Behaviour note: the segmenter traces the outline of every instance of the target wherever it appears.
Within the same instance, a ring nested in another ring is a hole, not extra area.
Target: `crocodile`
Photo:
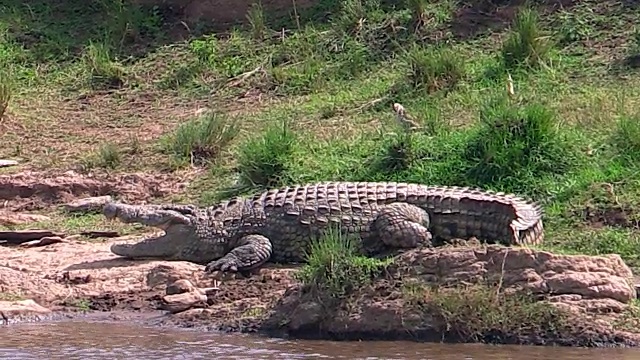
[[[356,250],[364,255],[373,255],[385,249],[400,250],[427,246],[432,247],[436,239],[447,240],[473,237],[488,243],[500,243],[507,246],[527,246],[540,244],[544,237],[541,206],[537,203],[515,195],[462,187],[440,186],[392,182],[321,182],[273,189],[247,197],[235,197],[209,207],[173,204],[163,205],[135,205],[113,202],[104,205],[103,212],[108,219],[116,218],[125,223],[139,223],[164,230],[164,235],[145,239],[136,243],[116,243],[111,246],[111,253],[131,259],[148,258],[186,261],[204,265],[206,273],[221,272],[244,272],[258,269],[268,261],[278,263],[305,263],[312,239],[317,238],[334,224],[343,234],[358,238]]]

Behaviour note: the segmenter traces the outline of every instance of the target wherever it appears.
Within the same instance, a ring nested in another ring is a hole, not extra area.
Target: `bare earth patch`
[[[191,177],[187,174],[138,173],[126,174],[92,174],[84,175],[72,171],[62,172],[46,172],[26,171],[20,173],[5,175],[0,175],[0,201],[4,202],[3,207],[15,211],[36,210],[71,201],[77,198],[110,195],[116,196],[124,201],[139,202],[147,202],[153,199],[163,198],[183,191]]]
[[[34,169],[61,168],[78,165],[78,162],[95,151],[105,142],[112,142],[122,150],[131,153],[126,158],[126,166],[139,168],[154,163],[150,158],[158,158],[158,154],[152,150],[161,135],[169,133],[188,118],[193,117],[198,109],[206,106],[206,100],[191,99],[185,100],[174,95],[152,92],[121,91],[123,92],[91,93],[66,98],[56,94],[38,97],[16,98],[12,103],[7,116],[0,125],[0,142],[12,145],[0,147],[0,158],[14,159],[18,158]]]

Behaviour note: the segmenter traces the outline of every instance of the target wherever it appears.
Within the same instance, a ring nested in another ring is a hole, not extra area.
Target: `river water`
[[[585,360],[640,359],[640,350],[628,349],[586,349],[547,347],[430,344],[406,342],[351,342],[297,341],[265,338],[252,335],[225,334],[160,327],[147,327],[133,323],[119,322],[99,322],[70,320],[61,322],[49,322],[0,326],[0,359],[62,359],[66,360],[87,359],[226,359],[368,359],[389,359],[486,360],[546,360]]]

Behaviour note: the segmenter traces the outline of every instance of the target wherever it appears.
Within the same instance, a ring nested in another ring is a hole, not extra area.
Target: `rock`
[[[34,300],[28,299],[27,300],[9,301],[0,301],[0,323],[4,322],[9,323],[20,319],[36,317],[51,313],[52,311],[38,304]]]
[[[0,231],[0,241],[5,241],[10,244],[18,244],[34,240],[38,240],[47,237],[57,237],[64,238],[66,235],[46,230],[16,230],[14,231]]]
[[[44,215],[23,213],[2,210],[0,213],[0,226],[11,226],[24,224],[38,222],[42,222],[51,220],[51,218]]]
[[[192,291],[183,293],[163,296],[160,308],[168,311],[172,313],[177,313],[196,307],[202,307],[206,305],[207,300],[207,296],[203,294],[198,291]]]
[[[627,304],[637,297],[636,291],[631,270],[618,255],[595,256],[554,254],[549,252],[518,247],[487,246],[483,247],[453,248],[437,250],[410,251],[400,256],[397,262],[408,268],[408,275],[429,283],[454,284],[461,282],[477,283],[485,281],[502,284],[503,289],[513,288],[530,291],[534,294],[571,294],[580,296],[582,300],[612,300]],[[595,306],[592,301],[588,307]]]
[[[381,340],[390,338],[409,339],[408,334],[425,339],[443,339],[452,334],[463,334],[486,321],[491,325],[500,315],[491,311],[505,311],[500,302],[487,299],[488,303],[477,303],[488,294],[505,299],[523,292],[533,294],[536,299],[561,310],[557,319],[568,317],[555,323],[545,320],[538,324],[536,318],[524,319],[525,314],[514,308],[513,316],[523,316],[521,329],[504,324],[506,331],[520,331],[516,333],[505,333],[497,336],[516,338],[523,343],[536,343],[540,338],[544,342],[560,344],[574,344],[615,343],[640,344],[640,333],[628,333],[614,325],[618,319],[624,320],[630,306],[638,296],[631,271],[618,255],[595,256],[554,254],[549,252],[520,247],[507,247],[493,245],[408,250],[396,257],[392,265],[387,268],[384,276],[375,280],[372,285],[357,288],[343,300],[335,299],[326,301],[299,285],[287,291],[261,326],[262,330],[276,335],[349,339],[359,339],[364,333]],[[452,296],[450,305],[443,305],[439,301],[450,301],[433,294]],[[467,305],[460,291],[469,291],[471,302]],[[469,312],[475,306],[482,307],[485,315]],[[593,326],[589,333],[580,331],[581,326]],[[552,320],[555,313],[551,308],[547,316]],[[537,329],[531,334],[526,333],[527,329]],[[530,304],[523,304],[524,313]],[[492,327],[489,331],[503,331]]]
[[[66,240],[58,236],[48,236],[37,240],[27,241],[29,242],[22,243],[18,246],[23,247],[36,247],[49,245],[62,242]]]
[[[167,295],[171,295],[180,294],[187,292],[199,292],[199,290],[189,281],[185,279],[180,279],[167,286],[166,293]]]
[[[164,264],[158,265],[151,270],[146,276],[146,285],[150,288],[155,288],[159,286],[169,286],[170,284],[174,284],[186,278],[193,278],[194,273],[185,273],[184,269],[178,265],[174,263]]]
[[[0,159],[0,168],[5,167],[17,166],[19,163],[19,162],[14,160]]]
[[[101,212],[102,208],[108,203],[112,201],[112,197],[108,195],[105,196],[89,197],[76,200],[71,202],[64,205],[64,210],[71,212]]]

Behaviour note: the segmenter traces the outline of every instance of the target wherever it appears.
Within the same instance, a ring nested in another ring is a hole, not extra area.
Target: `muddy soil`
[[[0,242],[0,321],[29,320],[56,317],[61,314],[79,316],[88,311],[122,313],[163,311],[163,298],[168,284],[179,279],[188,279],[196,286],[204,288],[212,286],[212,279],[205,277],[202,266],[184,262],[144,261],[131,261],[119,258],[110,252],[109,247],[113,242],[138,241],[141,236],[85,241],[76,238],[72,232],[59,242],[43,246],[28,247]],[[74,172],[47,172],[25,171],[0,176],[0,196],[2,225],[9,227],[39,222],[47,215],[37,215],[28,211],[46,214],[61,206],[83,198],[109,195],[118,200],[133,203],[146,203],[183,192],[188,177],[164,174],[81,174]],[[207,295],[207,301],[190,311],[166,317],[163,322],[192,327],[199,324],[212,329],[238,330],[256,328],[258,318],[263,315],[256,307],[267,307],[281,296],[293,280],[292,269],[267,267],[248,279],[228,279],[220,289]]]
[[[15,314],[17,320],[55,316],[57,312],[80,315],[86,311],[131,313],[164,311],[163,302],[168,284],[180,279],[187,279],[199,287],[211,287],[213,280],[204,275],[203,266],[182,262],[152,261],[134,261],[122,259],[110,253],[109,246],[113,243],[132,239],[119,238],[99,242],[69,241],[36,248],[28,248],[0,246],[0,300],[14,300],[31,299],[52,312],[42,312],[27,308],[21,313]],[[190,327],[198,326],[216,330],[250,331],[257,328],[264,313],[260,308],[270,308],[293,282],[293,269],[268,267],[250,278],[228,279],[222,282],[219,290],[209,295],[206,304],[174,315],[168,315],[162,323]]]

